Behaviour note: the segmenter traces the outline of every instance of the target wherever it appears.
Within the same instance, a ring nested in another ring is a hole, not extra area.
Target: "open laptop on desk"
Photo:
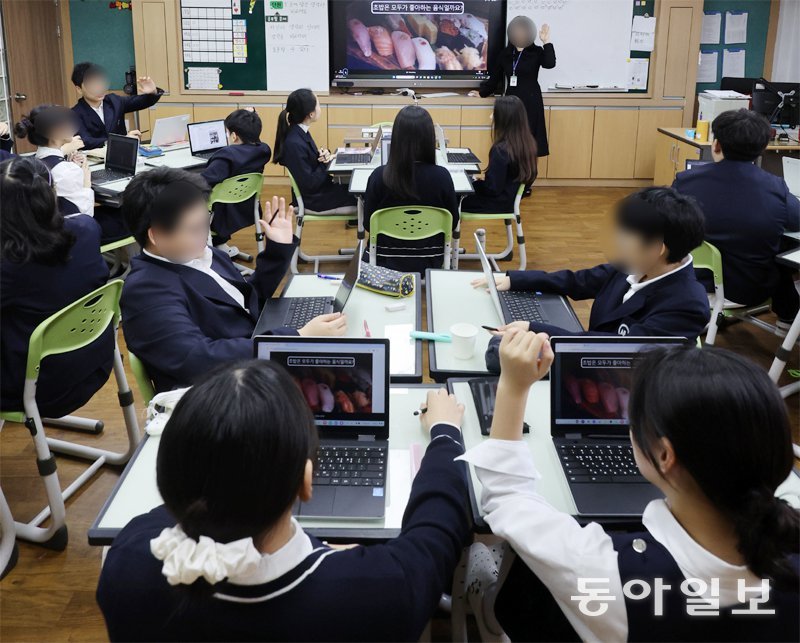
[[[285,327],[299,329],[319,315],[335,312],[342,312],[360,276],[361,261],[364,240],[360,240],[334,297],[280,297],[267,300],[255,328],[253,336],[265,333],[271,329]]]
[[[476,232],[474,237],[491,298],[499,317],[506,323],[517,321],[533,321],[550,324],[571,332],[579,332],[584,331],[581,324],[567,300],[559,295],[536,293],[525,291],[499,291],[496,286],[495,277],[492,268],[479,237]]]
[[[594,337],[553,337],[551,343],[555,356],[550,372],[551,414],[551,436],[579,515],[584,516],[639,516],[651,500],[662,497],[661,492],[644,479],[635,463],[629,435],[628,400],[634,374],[632,367],[637,354],[657,346],[686,343],[684,338],[675,338],[598,336]]]
[[[344,165],[367,165],[371,163],[376,152],[380,148],[381,142],[384,136],[383,128],[379,127],[375,135],[371,140],[369,145],[364,147],[350,147],[338,149],[336,153],[336,163]]]
[[[296,503],[293,514],[303,517],[326,518],[382,518],[385,513],[389,436],[389,340],[369,338],[316,338],[264,336],[255,338],[255,358],[271,360],[284,367],[294,379],[312,410],[319,435],[319,445],[313,483],[313,495],[308,503]]]
[[[190,114],[183,114],[165,118],[157,119],[153,128],[153,135],[149,144],[172,150],[188,147],[187,134],[187,129],[190,119]]]
[[[218,150],[227,146],[227,136],[223,119],[190,124],[189,123],[188,128],[190,149],[192,156],[207,161]]]
[[[443,128],[439,124],[435,124],[436,135],[439,148],[444,158],[448,164],[465,164],[472,165],[480,163],[480,159],[473,153],[469,150],[456,152],[447,151],[446,138]]]
[[[91,183],[98,186],[113,182],[131,178],[135,175],[138,157],[139,139],[135,137],[113,134],[109,134],[107,139],[104,169],[93,171],[91,175]]]
[[[685,162],[685,170],[691,170],[696,168],[710,163],[714,163],[714,160],[699,160],[687,159]]]

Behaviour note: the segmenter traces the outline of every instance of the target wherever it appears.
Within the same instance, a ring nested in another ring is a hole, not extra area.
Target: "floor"
[[[0,641],[100,641],[106,639],[106,632],[94,596],[100,565],[101,549],[87,545],[86,533],[119,476],[119,470],[107,468],[66,505],[70,542],[65,552],[54,552],[21,542],[18,566],[0,584]],[[603,242],[604,221],[614,202],[626,194],[628,190],[616,188],[565,188],[550,187],[536,189],[532,198],[523,201],[523,218],[528,250],[528,268],[545,269],[590,267],[604,260]],[[41,508],[44,496],[36,470],[32,445],[27,430],[20,425],[8,424],[0,434],[0,483],[17,519],[29,521]],[[113,378],[78,415],[103,419],[106,424],[105,434],[99,437],[69,437],[89,443],[95,442],[112,447],[123,447],[124,428],[117,404]],[[768,366],[780,340],[748,325],[740,324],[728,328],[720,334],[717,344],[747,355],[763,366]],[[352,243],[356,233],[334,222],[312,225],[307,228],[305,241],[309,250],[330,252],[335,248]],[[83,463],[59,456],[58,461],[61,482],[64,487],[86,467]],[[499,225],[487,225],[490,251],[505,238]],[[248,232],[233,239],[243,249],[251,252],[255,244]],[[798,442],[798,395],[788,400]],[[588,320],[589,304],[577,302],[576,309],[584,324]],[[265,194],[289,195],[286,187],[266,186]],[[446,628],[435,627],[434,638],[446,638]],[[798,368],[798,352],[795,348],[790,361],[790,367]],[[462,235],[462,239],[471,239],[471,232],[477,225],[471,224]],[[462,267],[476,270],[476,266],[463,262]],[[49,435],[59,437],[59,431],[50,430]],[[517,267],[514,260],[507,267]]]

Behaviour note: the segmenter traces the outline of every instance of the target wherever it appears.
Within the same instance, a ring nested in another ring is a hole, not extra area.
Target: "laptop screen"
[[[221,148],[227,146],[227,137],[223,120],[217,120],[191,124],[188,127],[190,146],[192,153],[205,152]]]
[[[285,368],[302,392],[314,415],[316,424],[322,437],[329,438],[373,435],[378,439],[388,439],[389,405],[389,340],[374,338],[317,338],[262,336],[255,339],[256,358],[269,359]]]
[[[637,354],[659,345],[685,343],[684,338],[630,338],[612,337],[600,338],[577,337],[573,338],[554,338],[552,343],[555,357],[551,370],[551,409],[553,430],[590,428],[624,432],[628,431],[628,403],[632,384],[634,360]]]
[[[707,160],[697,160],[687,159],[685,163],[685,170],[691,170],[695,168],[709,163],[713,163],[713,161]]]
[[[108,138],[105,162],[105,168],[130,174],[134,174],[136,170],[139,144],[139,140],[135,137],[126,136],[114,134],[109,134]]]
[[[334,312],[342,312],[360,276],[361,259],[363,252],[363,240],[360,240],[355,250],[354,255],[350,262],[344,275],[340,286],[337,291],[334,301],[333,308]]]

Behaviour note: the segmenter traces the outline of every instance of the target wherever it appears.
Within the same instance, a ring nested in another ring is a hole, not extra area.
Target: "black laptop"
[[[639,516],[650,501],[663,496],[659,490],[644,479],[635,463],[629,435],[628,403],[633,374],[632,365],[637,354],[657,346],[686,343],[685,338],[635,337],[553,337],[551,343],[555,357],[550,373],[551,389],[551,432],[555,448],[568,482],[579,516]]]
[[[343,277],[339,287],[334,297],[281,297],[267,300],[255,328],[253,336],[259,335],[275,328],[290,328],[299,329],[317,316],[333,312],[342,312],[360,275],[361,259],[363,252],[363,239],[358,245]]]
[[[129,179],[135,176],[139,149],[139,139],[135,137],[113,134],[109,134],[106,146],[105,165],[104,169],[91,172],[91,181],[93,185],[101,185],[125,179]]]
[[[389,340],[372,338],[320,338],[264,336],[255,338],[255,356],[260,359],[268,359],[283,366],[294,379],[313,412],[320,438],[314,475],[312,499],[306,503],[295,503],[294,514],[302,517],[325,518],[382,518],[385,513],[388,461],[389,415]]]
[[[685,169],[690,170],[711,163],[715,162],[712,160],[704,160],[686,159],[685,164]]]
[[[506,323],[517,321],[532,321],[550,324],[571,332],[579,332],[583,331],[582,325],[566,299],[558,295],[524,291],[499,291],[496,286],[494,274],[492,268],[479,237],[476,232],[475,237],[477,249],[491,298],[500,318]]]

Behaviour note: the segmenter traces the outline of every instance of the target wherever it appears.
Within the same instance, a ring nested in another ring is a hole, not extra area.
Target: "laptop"
[[[105,162],[104,169],[91,172],[91,181],[93,185],[101,185],[133,177],[136,173],[139,145],[139,138],[115,134],[109,134],[106,146]]]
[[[171,149],[177,149],[183,147],[188,146],[187,137],[187,129],[190,119],[189,113],[165,118],[156,119],[150,144],[161,147],[168,147]]]
[[[371,163],[376,151],[379,147],[384,135],[383,128],[381,125],[378,129],[375,135],[371,140],[369,146],[350,148],[342,148],[337,150],[336,157],[337,164],[355,165],[363,165]]]
[[[711,160],[697,160],[687,159],[685,162],[685,170],[690,170],[694,168],[715,162]]]
[[[468,149],[466,152],[451,152],[447,151],[446,138],[443,128],[439,124],[435,124],[436,137],[439,149],[444,155],[448,164],[480,164],[480,159]]]
[[[644,479],[635,463],[629,435],[628,402],[633,376],[632,365],[637,354],[657,346],[686,343],[686,339],[678,337],[585,337],[553,337],[551,343],[555,356],[550,372],[551,410],[551,436],[579,515],[584,516],[640,516],[649,501],[663,496],[659,490]]]
[[[385,514],[389,437],[389,340],[370,338],[323,338],[260,336],[254,340],[256,358],[270,360],[284,367],[294,379],[312,410],[319,435],[319,444],[313,482],[313,495],[308,503],[297,502],[293,512],[296,516],[314,518],[381,518]]]
[[[786,156],[782,156],[783,173],[783,177],[791,194],[792,194],[800,198],[800,159],[793,158]]]
[[[583,332],[583,327],[566,299],[558,295],[551,294],[535,293],[524,291],[499,291],[496,286],[493,270],[477,233],[474,234],[475,240],[482,267],[491,299],[499,317],[506,323],[517,321],[531,321],[550,324],[571,332]]]
[[[267,301],[256,325],[254,336],[268,331],[272,329],[285,327],[299,329],[315,317],[324,314],[343,311],[360,276],[364,240],[360,240],[352,258],[348,265],[335,296],[331,297],[286,297],[272,298]]]
[[[190,124],[188,125],[189,145],[192,156],[206,161],[218,150],[227,146],[227,135],[223,119]]]

